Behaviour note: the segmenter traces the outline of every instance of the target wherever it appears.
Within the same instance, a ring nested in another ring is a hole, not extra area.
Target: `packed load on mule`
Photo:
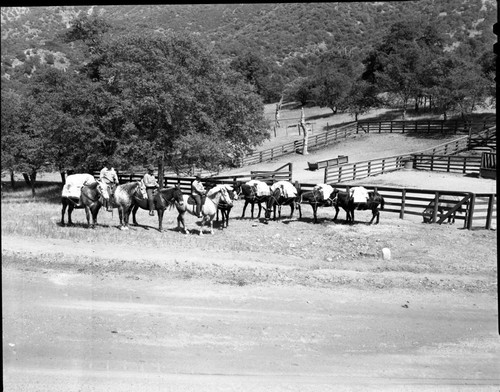
[[[266,203],[268,198],[271,194],[271,190],[269,186],[266,182],[259,180],[254,179],[246,182],[245,184],[238,183],[234,186],[236,191],[241,194],[245,201],[242,213],[241,218],[244,218],[246,209],[248,204],[251,204],[251,218],[254,219],[254,207],[256,203],[259,207],[259,210],[257,218],[260,218],[261,211],[262,207],[261,203]]]
[[[305,192],[300,195],[300,203],[309,203],[313,210],[314,223],[317,223],[317,211],[318,207],[328,207],[334,205],[334,188],[327,184],[318,184],[314,186],[312,191]]]
[[[91,174],[85,173],[80,174],[73,174],[68,176],[62,190],[62,197],[66,197],[72,199],[78,203],[80,198],[81,192],[81,188],[85,185],[89,185],[97,181],[95,179]]]
[[[64,217],[66,209],[68,207],[68,225],[73,225],[71,217],[73,209],[85,209],[87,222],[87,226],[94,228],[97,223],[97,214],[102,205],[105,200],[110,199],[107,191],[107,187],[104,187],[98,182],[94,178],[91,174],[84,173],[80,174],[73,174],[68,176],[62,190],[61,199],[62,206],[61,221],[61,225],[65,226]],[[92,216],[92,226],[90,223],[90,216]]]
[[[199,234],[203,236],[203,225],[206,224],[210,226],[210,233],[213,234],[213,223],[219,203],[222,201],[231,206],[233,202],[226,187],[223,186],[208,194],[201,208],[202,220],[200,223],[200,229]],[[183,230],[186,234],[190,231],[186,227],[184,217],[185,213],[187,212],[194,216],[198,216],[196,202],[192,195],[183,195],[183,203],[176,203],[176,207],[179,213],[177,219],[178,225],[178,229]]]
[[[267,206],[265,214],[266,219],[269,219],[271,214],[271,208],[273,212],[273,220],[277,219],[276,218],[276,207],[279,206],[279,214],[281,217],[281,205],[289,205],[291,209],[290,219],[292,218],[296,206],[299,211],[300,218],[302,217],[300,204],[299,201],[298,190],[295,185],[288,181],[278,181],[271,186],[271,194],[267,200]]]

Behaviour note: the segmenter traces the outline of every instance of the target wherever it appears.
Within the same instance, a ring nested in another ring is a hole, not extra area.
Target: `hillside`
[[[448,46],[454,46],[472,36],[482,45],[492,45],[495,37],[491,28],[496,21],[496,2],[489,0],[477,0],[464,2],[460,0],[437,1],[433,0],[390,2],[304,3],[223,4],[86,6],[18,7],[1,7],[2,36],[2,67],[10,66],[15,56],[22,57],[22,52],[31,49],[42,49],[64,52],[65,48],[54,39],[57,33],[67,28],[71,20],[81,13],[103,15],[119,30],[159,30],[192,33],[197,35],[225,58],[247,49],[278,64],[327,49],[334,48],[345,51],[365,53],[371,49],[387,31],[390,25],[412,15],[440,26],[449,38]]]

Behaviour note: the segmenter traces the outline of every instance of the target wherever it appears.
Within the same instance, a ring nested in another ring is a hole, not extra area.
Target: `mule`
[[[136,218],[136,213],[139,208],[149,210],[147,197],[144,197],[140,189],[140,181],[134,181],[117,186],[114,193],[114,197],[110,201],[111,206],[118,209],[121,230],[129,230],[129,223],[130,213],[133,212],[133,224],[138,225]],[[154,203],[158,216],[159,226],[158,231],[163,232],[162,222],[165,209],[176,201],[182,204],[182,193],[180,189],[176,187],[159,190],[154,197]]]
[[[229,205],[232,205],[232,201],[228,191],[225,187],[216,187],[208,192],[201,209],[202,217],[199,235],[203,235],[203,225],[206,224],[210,226],[210,233],[214,235],[213,226],[213,222],[220,202],[222,201]],[[177,209],[179,213],[177,219],[179,230],[183,230],[185,234],[191,232],[186,228],[184,216],[186,212],[190,213],[192,215],[197,216],[196,211],[196,204],[194,199],[189,195],[183,195],[183,203],[175,203]]]
[[[300,203],[308,203],[311,205],[313,212],[313,222],[317,224],[317,213],[318,207],[334,207],[334,191],[325,199],[319,190],[313,189],[314,190],[305,192],[300,195]]]
[[[279,207],[279,217],[281,217],[281,206],[286,205],[290,206],[291,210],[289,218],[290,220],[293,216],[295,208],[297,208],[299,212],[299,218],[302,218],[301,207],[299,202],[300,198],[298,188],[296,195],[290,197],[285,195],[284,191],[281,187],[277,187],[277,188],[273,190],[270,197],[268,197],[267,202],[265,214],[265,219],[270,219],[272,209],[273,213],[273,220],[276,220],[276,207]]]
[[[347,192],[339,191],[338,189],[334,189],[334,190],[331,196],[333,199],[333,205],[336,211],[336,213],[332,221],[336,221],[341,208],[343,208],[346,213],[346,222],[350,222],[352,220],[349,208],[349,195]]]
[[[245,201],[242,213],[241,218],[244,218],[247,206],[251,203],[251,219],[254,219],[254,208],[256,203],[259,208],[257,218],[260,218],[261,213],[262,209],[262,203],[266,204],[268,199],[270,195],[258,195],[257,189],[257,185],[251,185],[247,183],[237,183],[235,186],[235,190]]]
[[[442,215],[447,213],[455,207],[462,201],[461,197],[457,196],[445,196],[447,201],[438,201],[437,212]],[[422,213],[424,223],[431,223],[433,218],[434,211],[435,201],[431,201]],[[453,211],[449,217],[448,215],[447,222],[454,225],[457,212],[461,214],[466,212],[463,204],[460,204],[457,210]]]
[[[73,209],[84,208],[86,212],[87,224],[88,227],[95,228],[97,221],[97,214],[102,205],[105,200],[109,199],[109,195],[106,187],[96,181],[92,175],[87,173],[81,173],[68,175],[62,190],[61,199],[62,204],[61,225],[65,226],[64,217],[66,209],[68,207],[68,226],[73,224],[71,217]],[[90,216],[92,216],[92,224],[90,224]]]
[[[380,212],[379,211],[379,207],[380,205],[380,210],[384,210],[385,199],[375,190],[371,192],[367,192],[369,198],[364,202],[355,202],[353,198],[349,192],[349,197],[347,203],[348,216],[347,220],[354,224],[355,220],[354,210],[372,210],[372,217],[369,223],[371,225],[376,218],[375,224],[379,223]]]
[[[102,184],[96,181],[97,182],[82,186],[79,198],[62,196],[61,200],[62,204],[61,221],[61,225],[65,227],[65,223],[64,219],[66,208],[68,209],[68,226],[74,225],[71,218],[74,209],[85,209],[87,223],[87,227],[94,229],[97,224],[97,216],[100,209],[103,205],[103,199],[109,199],[109,195],[106,188],[102,186]],[[92,217],[92,225],[90,222],[90,217]]]

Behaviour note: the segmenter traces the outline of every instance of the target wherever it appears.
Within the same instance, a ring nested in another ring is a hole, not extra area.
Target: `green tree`
[[[346,99],[346,106],[348,111],[351,115],[355,117],[355,121],[358,121],[358,116],[368,112],[371,108],[379,106],[379,101],[377,97],[377,92],[376,87],[372,84],[360,78],[353,82],[351,89]]]

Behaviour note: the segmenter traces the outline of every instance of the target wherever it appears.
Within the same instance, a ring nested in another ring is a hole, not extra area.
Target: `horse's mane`
[[[129,182],[119,186],[127,192],[129,192],[134,189],[134,188],[139,186],[139,182],[137,181],[132,181],[134,182]]]

